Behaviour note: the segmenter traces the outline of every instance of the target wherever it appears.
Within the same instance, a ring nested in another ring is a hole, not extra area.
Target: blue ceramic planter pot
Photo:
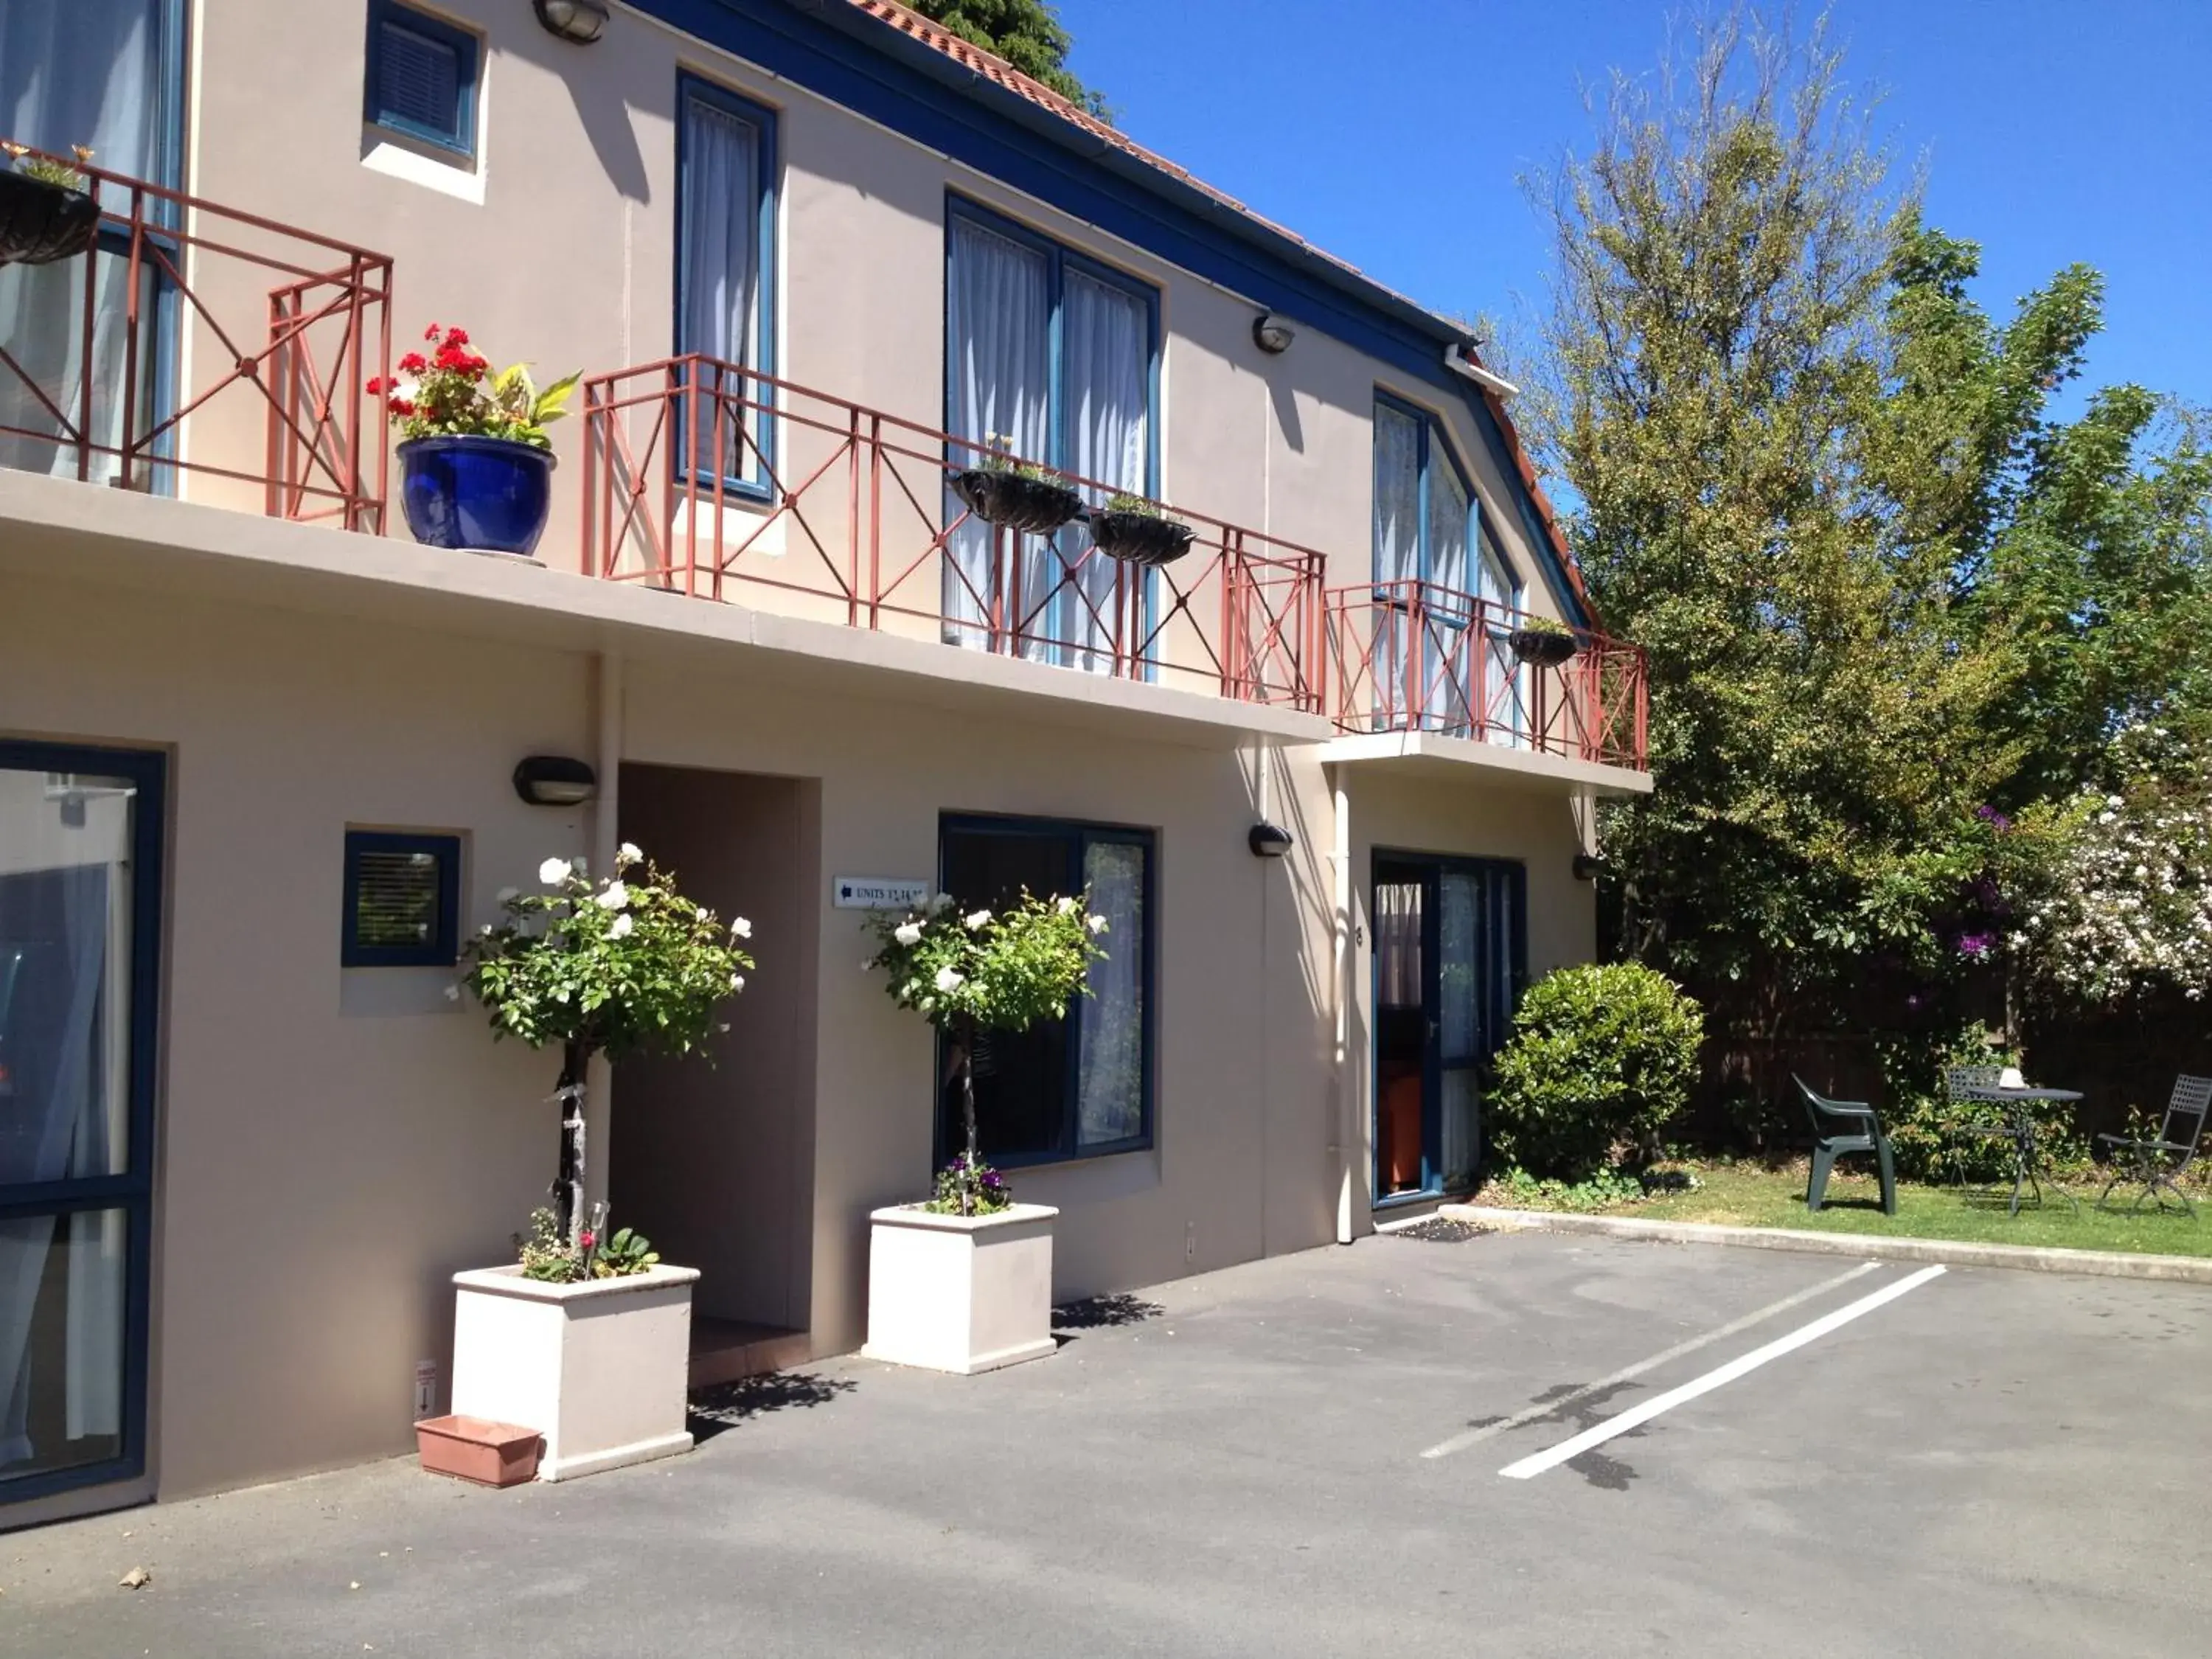
[[[410,529],[417,541],[431,546],[531,556],[548,521],[555,457],[547,450],[509,440],[477,436],[437,436],[409,441],[398,446],[402,507]]]

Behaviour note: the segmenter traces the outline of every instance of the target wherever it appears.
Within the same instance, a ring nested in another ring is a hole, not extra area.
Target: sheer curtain
[[[1137,845],[1096,842],[1085,850],[1085,878],[1091,912],[1104,916],[1109,927],[1101,943],[1107,957],[1091,965],[1089,974],[1090,997],[1079,1000],[1080,1041],[1078,1129],[1079,1145],[1089,1147],[1133,1139],[1143,1129],[1143,967],[1146,945],[1143,906],[1146,851]]]
[[[760,134],[755,125],[696,93],[685,96],[684,167],[680,209],[683,228],[679,349],[746,368],[755,368],[759,322]],[[763,389],[740,376],[726,377],[708,370],[699,380],[696,427],[689,446],[696,473],[763,483],[765,472],[758,453],[741,437],[755,427],[750,412],[732,402],[717,420],[714,392],[764,403]]]
[[[976,447],[956,448],[951,459],[957,467],[972,466],[995,440],[1006,440],[1016,454],[1036,460],[1047,457],[1049,442],[1049,296],[1046,255],[962,217],[953,217],[947,298],[951,434]],[[943,584],[944,639],[969,647],[988,648],[992,602],[1006,589],[995,569],[993,527],[971,515],[947,541]],[[1020,605],[1025,613],[1036,610],[1039,593],[1024,580]],[[1025,548],[1016,555],[1027,570],[1038,561],[1036,550]],[[947,522],[964,509],[947,491]],[[1042,654],[1025,641],[1024,654]],[[1041,614],[1036,629],[1049,633]]]
[[[162,183],[164,138],[177,107],[163,45],[163,0],[0,0],[0,136],[65,156],[75,144],[89,145],[102,168]],[[124,303],[130,276],[125,258],[100,252],[48,265],[0,267],[0,341],[36,386],[75,423],[88,368],[81,341],[86,257],[95,260],[94,325],[89,369],[94,390],[90,440],[112,447],[120,444]],[[22,378],[0,364],[0,465],[30,471],[75,472],[76,453],[52,441],[62,430]],[[94,457],[92,477],[105,481],[117,471],[112,459]]]
[[[1525,678],[1532,671],[1514,658],[1505,638],[1519,601],[1519,590],[1486,544],[1480,548],[1477,562],[1480,579],[1478,592],[1491,621],[1481,646],[1485,665],[1481,684],[1486,718],[1493,723],[1490,738],[1521,746],[1526,742]]]
[[[1104,487],[1085,489],[1086,506],[1102,507],[1114,493],[1147,494],[1150,449],[1150,314],[1144,300],[1120,287],[1071,270],[1063,290],[1063,364],[1072,444],[1071,471]],[[1058,636],[1075,647],[1070,661],[1091,672],[1112,672],[1113,627],[1118,620],[1125,642],[1133,647],[1141,641],[1146,572],[1088,552],[1088,532],[1079,525],[1065,527],[1056,539],[1073,572]]]
[[[1449,459],[1432,454],[1429,468],[1428,560],[1427,580],[1435,586],[1428,597],[1431,618],[1426,636],[1428,692],[1425,711],[1432,724],[1454,735],[1465,735],[1470,728],[1469,702],[1482,641],[1474,617],[1466,614],[1457,596],[1470,591],[1468,568],[1469,495]]]
[[[1377,404],[1375,416],[1374,580],[1378,584],[1412,580],[1420,575],[1420,424],[1415,418],[1389,405]],[[1383,591],[1374,613],[1375,641],[1371,665],[1375,681],[1374,720],[1378,727],[1394,726],[1407,699],[1406,678],[1408,621],[1404,609],[1411,597],[1402,587]]]

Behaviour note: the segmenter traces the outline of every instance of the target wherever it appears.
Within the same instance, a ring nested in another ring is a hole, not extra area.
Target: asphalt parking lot
[[[657,1659],[657,1656],[1346,1655],[1427,1650],[1547,1655],[2202,1654],[2212,1643],[2205,1540],[2212,1536],[2212,1289],[2089,1279],[1526,1234],[1435,1242],[1399,1236],[1255,1264],[1075,1310],[1057,1357],[981,1379],[946,1378],[846,1359],[734,1389],[713,1407],[694,1455],[568,1485],[485,1492],[391,1464],[0,1538],[0,1653],[14,1656],[421,1656],[422,1659]],[[133,1592],[115,1580],[143,1564],[154,1582]]]

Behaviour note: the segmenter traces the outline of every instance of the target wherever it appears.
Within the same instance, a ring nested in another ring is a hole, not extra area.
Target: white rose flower
[[[988,908],[980,908],[963,916],[963,924],[970,931],[980,929],[991,920],[992,912]]]
[[[733,919],[731,925],[731,931],[733,936],[739,939],[750,939],[752,935],[752,926],[749,920],[741,916]]]
[[[1073,914],[1078,908],[1078,902],[1073,896],[1061,896],[1055,902],[1055,908],[1058,915],[1064,916]]]
[[[1086,925],[1090,932],[1095,935],[1103,933],[1108,928],[1108,920],[1101,915],[1092,914],[1086,917]]]
[[[932,912],[941,912],[952,907],[954,901],[949,893],[939,892],[930,900],[929,908]]]
[[[894,930],[893,937],[902,945],[911,946],[918,943],[924,931],[921,923],[910,921],[901,925]]]
[[[617,863],[624,865],[641,861],[643,856],[641,850],[635,843],[625,842],[620,845],[617,854]]]
[[[618,879],[610,884],[595,899],[595,903],[603,909],[617,910],[624,908],[629,903],[629,893],[625,884]]]
[[[951,993],[964,981],[964,976],[949,966],[939,968],[934,981],[935,988],[940,993]]]
[[[542,863],[538,872],[538,877],[542,884],[548,885],[558,884],[566,878],[570,867],[567,860],[551,857]]]
[[[634,930],[635,920],[633,915],[626,912],[617,916],[609,929],[609,937],[621,939],[629,937]]]
[[[744,976],[741,974],[733,974],[732,976],[730,988],[732,994],[742,992],[745,983]]]

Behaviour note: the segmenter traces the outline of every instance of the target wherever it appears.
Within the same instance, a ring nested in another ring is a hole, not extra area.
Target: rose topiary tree
[[[1516,1011],[1514,1035],[1496,1058],[1494,1086],[1486,1101],[1486,1131],[1492,1149],[1502,1161],[1541,1176],[1578,1182],[1606,1166],[1615,1147],[1626,1144],[1645,1153],[1655,1150],[1659,1131],[1684,1108],[1698,1072],[1704,1019],[1698,1004],[1667,977],[1639,963],[1571,966],[1550,974],[1526,991]]]
[[[595,1053],[615,1061],[640,1054],[684,1054],[701,1049],[714,1029],[717,1006],[741,990],[753,961],[738,942],[750,937],[750,923],[740,916],[724,927],[712,911],[679,895],[671,878],[624,842],[611,877],[594,884],[582,860],[548,859],[538,870],[543,891],[501,893],[505,921],[486,927],[464,947],[462,986],[488,1010],[495,1040],[514,1036],[535,1049],[560,1044],[563,1058],[556,1096],[563,1109],[562,1149],[550,1226],[539,1228],[538,1252],[565,1239],[576,1278],[591,1275],[598,1239],[586,1243],[582,1202],[586,1069]]]
[[[1088,994],[1087,970],[1106,954],[1094,941],[1109,926],[1078,897],[1038,898],[1024,891],[1018,903],[999,914],[984,908],[962,915],[949,895],[939,894],[924,910],[877,913],[867,924],[879,943],[866,966],[884,971],[886,990],[897,1005],[920,1012],[957,1045],[965,1148],[939,1176],[930,1209],[964,1215],[989,1212],[1012,1203],[1010,1188],[980,1159],[971,1060],[978,1030],[1024,1030],[1040,1021],[1061,1018],[1076,995]]]

